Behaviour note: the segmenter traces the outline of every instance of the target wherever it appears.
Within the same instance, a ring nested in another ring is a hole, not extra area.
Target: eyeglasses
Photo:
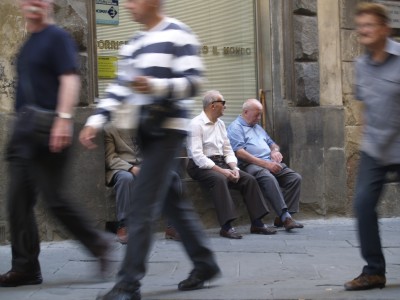
[[[365,29],[370,30],[374,30],[378,28],[379,27],[385,25],[382,23],[358,23],[360,24],[356,24],[356,29],[359,30]]]
[[[218,103],[222,103],[223,106],[225,106],[226,101],[224,100],[215,100],[217,101],[212,101],[211,104]]]

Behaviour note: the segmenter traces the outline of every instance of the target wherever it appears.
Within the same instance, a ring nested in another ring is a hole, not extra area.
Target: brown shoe
[[[116,234],[117,236],[117,240],[122,244],[127,244],[128,240],[128,236],[127,227],[125,226],[121,227],[119,227]]]
[[[168,226],[165,231],[165,239],[168,239],[176,241],[181,241],[180,235],[179,234],[174,227],[170,226]]]
[[[283,227],[284,227],[286,231],[288,231],[292,229],[297,228],[295,223],[292,218],[288,217],[288,219],[287,217],[283,223]]]
[[[274,226],[278,228],[283,227],[284,227],[284,223],[281,221],[280,217],[276,217],[274,221]],[[298,222],[293,219],[291,220],[295,223],[295,227],[293,228],[304,228],[304,225]]]
[[[252,225],[250,229],[250,232],[253,234],[258,234],[269,235],[276,234],[277,232],[276,230],[264,224],[264,226],[262,227],[257,227]]]
[[[370,275],[363,273],[361,275],[354,279],[350,281],[345,283],[344,286],[345,290],[350,291],[365,290],[369,289],[380,288],[380,289],[384,288],[386,283],[386,279],[385,275]]]
[[[223,237],[231,239],[242,239],[242,235],[241,235],[235,230],[236,229],[232,227],[227,231],[223,229],[220,230],[220,236]]]
[[[43,280],[42,281],[42,276],[40,271],[31,273],[23,272],[19,272],[11,271],[10,269],[10,271],[4,274],[0,275],[0,286],[5,287],[13,287],[25,285],[34,285],[41,284]]]

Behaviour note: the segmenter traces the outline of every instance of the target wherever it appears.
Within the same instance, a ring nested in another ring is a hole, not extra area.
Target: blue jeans
[[[363,273],[374,275],[384,275],[386,270],[385,258],[383,254],[379,232],[378,217],[376,210],[384,185],[387,172],[396,171],[400,176],[400,165],[393,165],[383,166],[376,160],[365,153],[361,152],[356,186],[356,190],[354,204],[354,208],[357,220],[360,244],[362,257],[366,260],[367,264],[363,269]]]

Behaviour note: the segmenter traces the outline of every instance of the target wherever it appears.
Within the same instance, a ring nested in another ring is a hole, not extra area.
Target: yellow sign
[[[99,56],[98,59],[98,78],[103,79],[112,79],[116,78],[117,64],[117,57],[113,56]]]

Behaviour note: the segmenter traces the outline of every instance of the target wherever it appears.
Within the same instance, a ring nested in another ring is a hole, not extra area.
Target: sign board
[[[96,0],[96,23],[99,24],[114,25],[118,25],[119,23],[119,0]]]
[[[114,56],[98,56],[98,78],[103,79],[112,79],[116,78],[117,64],[117,60],[118,58]]]
[[[400,28],[400,2],[398,1],[376,1],[386,6],[388,10],[390,19],[391,19],[391,27],[394,28]]]

